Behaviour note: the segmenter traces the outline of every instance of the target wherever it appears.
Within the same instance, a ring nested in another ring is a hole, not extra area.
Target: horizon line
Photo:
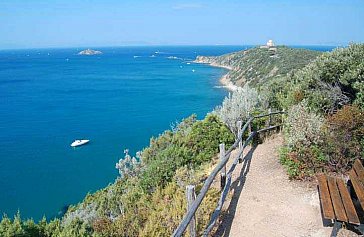
[[[32,47],[26,48],[28,47],[10,48],[0,48],[0,51],[13,50],[27,50],[48,49],[76,49],[81,48],[88,49],[107,48],[130,47],[194,47],[211,46],[215,47],[222,46],[257,46],[265,45],[263,44],[154,44],[156,45],[150,44],[132,44],[128,45],[114,45],[92,46],[91,45],[85,46],[60,46]],[[297,46],[301,47],[306,46],[311,46],[334,47],[345,47],[352,43],[347,43],[343,44],[278,44],[274,46],[289,46],[287,47],[293,46],[293,47]]]

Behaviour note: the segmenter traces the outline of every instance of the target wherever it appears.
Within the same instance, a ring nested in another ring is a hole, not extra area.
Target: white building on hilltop
[[[269,41],[265,44],[267,45],[263,45],[259,47],[261,48],[270,48],[275,46],[273,40],[269,39],[271,40],[267,40]]]
[[[268,41],[266,45],[269,47],[274,47],[274,44],[272,40],[271,39],[269,40]]]

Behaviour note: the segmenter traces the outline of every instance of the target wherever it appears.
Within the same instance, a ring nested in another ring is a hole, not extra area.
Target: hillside
[[[259,84],[272,78],[285,75],[294,69],[300,69],[323,53],[305,49],[290,48],[285,46],[277,46],[275,52],[271,51],[266,48],[254,48],[247,50],[232,53],[220,56],[212,57],[198,56],[194,62],[211,64],[213,66],[219,66],[231,69],[227,76],[229,80],[236,85],[241,86],[247,83],[253,86],[259,85]]]

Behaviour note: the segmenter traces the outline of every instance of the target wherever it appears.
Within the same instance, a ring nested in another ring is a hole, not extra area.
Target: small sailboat
[[[83,145],[88,143],[90,140],[84,140],[86,139],[82,140],[75,140],[75,141],[71,143],[71,147],[75,147]]]

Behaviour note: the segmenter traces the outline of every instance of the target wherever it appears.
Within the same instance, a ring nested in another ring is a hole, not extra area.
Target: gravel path
[[[321,218],[318,194],[315,185],[303,182],[289,181],[287,174],[283,168],[279,163],[277,150],[282,143],[282,139],[278,136],[265,142],[255,148],[247,149],[247,159],[244,163],[239,165],[235,171],[231,202],[226,205],[227,211],[222,217],[222,222],[219,226],[215,236],[258,237],[280,237],[284,236],[295,237],[313,237],[330,236],[331,231],[331,227],[323,227]]]

